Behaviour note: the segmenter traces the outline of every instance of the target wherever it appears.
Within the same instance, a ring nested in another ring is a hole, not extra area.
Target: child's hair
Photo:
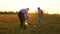
[[[40,9],[40,7],[36,8],[39,9]]]

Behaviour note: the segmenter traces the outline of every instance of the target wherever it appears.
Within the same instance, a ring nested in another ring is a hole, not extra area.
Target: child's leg
[[[39,24],[40,27],[42,24],[42,17],[40,17],[38,18]]]

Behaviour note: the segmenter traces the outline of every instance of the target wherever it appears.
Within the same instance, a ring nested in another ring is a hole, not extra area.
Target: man
[[[25,8],[27,9],[21,9],[18,14],[20,20],[20,24],[21,28],[26,29],[25,22],[25,20],[29,18],[28,14],[29,8]]]
[[[38,12],[38,18],[39,26],[43,25],[42,24],[42,22],[43,12],[40,8],[40,7],[37,8]]]

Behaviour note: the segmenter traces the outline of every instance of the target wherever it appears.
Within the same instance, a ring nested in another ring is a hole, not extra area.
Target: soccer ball
[[[25,21],[25,25],[28,25],[27,21],[26,23]]]
[[[32,26],[35,28],[36,26],[37,25]]]

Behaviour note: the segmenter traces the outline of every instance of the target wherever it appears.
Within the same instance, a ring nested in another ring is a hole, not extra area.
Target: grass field
[[[37,26],[40,25],[38,23],[37,14],[30,14],[31,18],[31,22],[29,22],[33,25],[28,25],[27,24],[27,29],[26,30],[20,29],[20,22],[18,17],[17,14],[0,14],[0,34],[60,34],[60,15],[44,15],[43,17],[42,26],[41,27]],[[35,26],[36,24],[36,28],[33,27],[34,24]]]

